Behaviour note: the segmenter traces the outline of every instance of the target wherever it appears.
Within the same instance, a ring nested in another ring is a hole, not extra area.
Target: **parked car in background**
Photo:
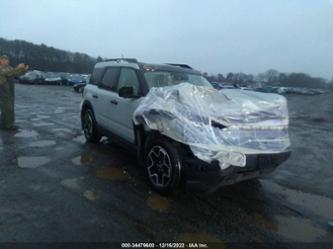
[[[69,82],[68,82],[71,75],[70,73],[64,72],[59,72],[61,73],[57,73],[55,74],[61,78],[61,85],[70,85]]]
[[[44,80],[44,76],[42,72],[37,70],[33,70],[35,71],[30,71],[23,75],[24,76],[19,77],[19,82],[25,84],[43,84]]]
[[[67,79],[68,85],[75,86],[73,85],[85,83],[85,79],[82,75],[78,74],[71,74]]]
[[[84,88],[89,81],[90,79],[90,75],[85,76],[87,77],[83,76],[84,82],[74,84],[73,86],[73,90],[76,92],[81,93],[83,92]]]
[[[214,88],[218,90],[225,89],[234,89],[238,87],[233,84],[226,83],[216,82],[211,82],[211,84]]]
[[[49,85],[67,85],[67,80],[58,73],[56,73],[48,72],[48,74],[47,72],[44,80],[44,84]]]

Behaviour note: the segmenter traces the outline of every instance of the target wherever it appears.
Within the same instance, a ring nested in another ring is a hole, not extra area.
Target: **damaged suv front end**
[[[193,186],[208,188],[212,190],[224,185],[229,185],[241,181],[256,178],[264,174],[270,173],[290,156],[290,142],[288,132],[289,119],[286,99],[282,96],[275,94],[269,94],[233,89],[218,91],[210,87],[186,83],[182,83],[174,86],[152,88],[135,111],[134,116],[134,123],[139,124],[144,123],[149,129],[157,131],[163,135],[183,145],[187,153],[184,153],[182,162],[183,172],[187,182]]]

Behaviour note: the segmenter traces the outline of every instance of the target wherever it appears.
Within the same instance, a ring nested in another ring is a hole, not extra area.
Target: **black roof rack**
[[[112,58],[114,59],[108,59],[103,61],[106,62],[113,61],[117,62],[124,61],[132,63],[138,63],[138,60],[134,58]]]
[[[193,69],[193,68],[186,64],[178,64],[170,63],[166,63],[167,65],[176,66],[184,68]]]

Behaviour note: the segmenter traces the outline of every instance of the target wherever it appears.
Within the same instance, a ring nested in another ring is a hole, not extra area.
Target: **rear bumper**
[[[194,159],[186,159],[184,163],[184,171],[187,184],[192,188],[203,190],[213,191],[222,186],[229,185],[242,181],[257,178],[262,175],[268,174],[290,157],[291,153],[290,151],[273,154],[266,154],[246,155],[246,167],[241,167],[231,166],[223,171],[216,160],[211,163],[207,163],[196,158]]]

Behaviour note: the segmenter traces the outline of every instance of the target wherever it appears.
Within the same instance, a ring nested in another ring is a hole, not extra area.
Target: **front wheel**
[[[164,138],[158,138],[153,141],[148,140],[145,151],[145,159],[144,157],[145,166],[148,178],[151,185],[156,191],[162,194],[168,194],[175,191],[179,185],[181,177],[181,152],[178,146],[175,146],[170,139]]]
[[[101,136],[98,132],[94,115],[91,109],[85,109],[82,116],[82,126],[84,134],[85,137],[88,142],[98,143],[100,141],[101,137]]]

